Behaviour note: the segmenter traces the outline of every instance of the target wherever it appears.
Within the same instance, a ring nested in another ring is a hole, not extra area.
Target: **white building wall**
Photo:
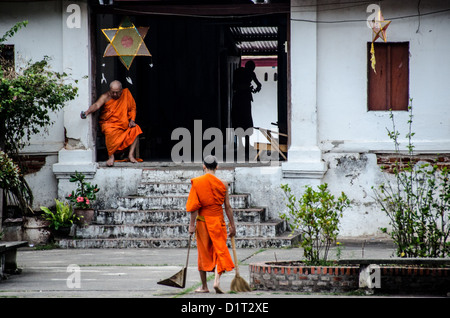
[[[275,74],[277,74],[278,70],[276,66],[257,66],[255,69],[255,73],[262,86],[261,91],[253,95],[252,110],[252,115],[254,126],[276,131],[278,131],[278,127],[271,124],[278,122],[277,107],[277,90],[278,82],[274,78]],[[252,145],[256,142],[267,142],[267,139],[256,129],[250,139],[250,144]],[[267,74],[267,82],[265,79],[265,74]]]
[[[88,9],[86,0],[78,1],[41,1],[19,2],[12,1],[0,3],[0,34],[2,35],[18,22],[28,20],[28,25],[17,32],[15,36],[9,39],[5,44],[13,44],[15,48],[16,69],[18,70],[29,61],[35,62],[41,60],[48,55],[51,59],[50,64],[52,71],[69,73],[69,81],[79,89],[76,99],[67,104],[62,111],[50,114],[53,123],[45,132],[32,136],[30,144],[23,149],[22,154],[27,155],[47,155],[45,165],[38,171],[25,176],[32,188],[35,199],[33,208],[38,210],[41,205],[49,206],[54,205],[54,198],[58,197],[58,182],[54,172],[55,163],[57,172],[74,169],[75,165],[67,166],[58,158],[60,151],[76,149],[89,154],[84,161],[73,159],[81,170],[87,166],[89,171],[93,170],[94,157],[92,136],[90,119],[86,121],[74,120],[79,117],[80,111],[87,108],[90,104],[90,45],[88,23]],[[74,28],[67,20],[74,12],[81,23]],[[67,9],[70,4],[74,4],[80,9],[76,12]],[[64,144],[67,136],[69,143]],[[79,80],[75,85],[74,80]],[[82,158],[86,157],[85,153]]]
[[[345,213],[342,224],[341,235],[347,236],[364,235],[380,235],[379,227],[388,227],[388,220],[373,199],[374,193],[371,188],[384,181],[386,176],[382,174],[376,160],[376,153],[393,152],[394,145],[387,135],[387,128],[393,130],[389,112],[375,111],[367,111],[367,44],[372,38],[372,30],[367,27],[365,22],[333,24],[318,24],[318,106],[318,123],[320,146],[328,165],[328,170],[322,181],[328,183],[335,192],[344,191],[353,201],[353,208]],[[411,18],[392,20],[387,30],[387,41],[392,42],[410,42],[410,98],[413,98],[413,130],[416,134],[413,140],[417,153],[450,153],[450,147],[450,91],[445,83],[450,70],[450,61],[444,59],[450,47],[450,42],[443,39],[450,39],[450,12],[440,14]],[[323,11],[318,13],[318,21],[342,20],[357,20],[369,15],[365,5],[344,10]],[[383,1],[380,6],[386,21],[393,17],[408,16],[417,14],[417,6],[407,2]],[[400,138],[403,146],[407,144],[406,135],[408,131],[407,122],[410,116],[407,111],[394,112],[396,127],[401,134]],[[448,6],[438,1],[426,1],[421,8],[422,13],[444,9]]]
[[[375,111],[367,111],[367,44],[372,38],[372,30],[367,27],[365,21],[333,24],[318,24],[318,82],[318,114],[319,136],[322,149],[326,151],[386,151],[394,148],[387,135],[386,128],[392,128],[389,112]],[[450,95],[447,78],[450,71],[450,62],[445,58],[450,48],[450,42],[446,40],[450,38],[450,12],[439,14],[410,18],[392,20],[387,30],[387,41],[392,42],[410,42],[410,96],[413,100],[415,142],[417,151],[434,152],[450,151],[450,121],[444,119],[450,118],[450,110],[448,106]],[[320,11],[317,18],[321,21],[360,20],[370,15],[366,12],[367,4],[343,10]],[[391,17],[417,15],[417,6],[405,1],[383,1],[380,6],[386,21]],[[421,7],[421,13],[441,10],[448,6],[440,1],[425,1]],[[406,133],[406,125],[409,114],[405,112],[395,112],[396,122],[404,140]]]

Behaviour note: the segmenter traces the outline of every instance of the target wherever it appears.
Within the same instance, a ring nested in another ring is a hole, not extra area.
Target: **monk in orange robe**
[[[199,177],[191,179],[192,186],[188,198],[186,209],[190,214],[189,234],[196,232],[198,255],[198,268],[203,286],[195,291],[205,293],[209,292],[207,284],[206,272],[215,272],[214,290],[218,293],[224,293],[220,288],[220,276],[223,272],[233,270],[234,264],[231,258],[227,245],[227,232],[222,205],[225,204],[225,211],[229,221],[229,237],[234,236],[236,232],[235,227],[232,208],[229,201],[228,190],[228,184],[215,176],[215,172],[217,168],[217,159],[211,155],[205,158],[203,167],[205,174]]]
[[[82,118],[87,118],[85,117],[103,107],[99,122],[102,130],[105,136],[105,141],[109,158],[107,162],[107,166],[113,166],[114,162],[114,153],[124,150],[130,146],[128,158],[130,162],[134,163],[138,162],[133,155],[137,144],[137,136],[142,133],[141,128],[135,123],[136,113],[136,104],[134,99],[130,92],[127,88],[123,89],[122,84],[118,81],[113,81],[110,85],[110,90],[102,95],[85,113],[82,113]]]

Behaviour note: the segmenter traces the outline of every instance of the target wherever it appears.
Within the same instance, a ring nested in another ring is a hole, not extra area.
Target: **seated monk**
[[[114,154],[118,151],[120,151],[130,147],[128,157],[130,162],[135,163],[137,162],[134,156],[134,151],[136,147],[138,135],[142,133],[141,128],[135,123],[136,111],[136,104],[134,99],[130,92],[127,88],[123,89],[122,84],[118,81],[111,82],[109,91],[101,95],[99,99],[93,104],[89,108],[86,112],[81,114],[82,118],[87,118],[85,117],[103,107],[99,122],[104,136],[109,158],[107,161],[107,166],[114,166]]]

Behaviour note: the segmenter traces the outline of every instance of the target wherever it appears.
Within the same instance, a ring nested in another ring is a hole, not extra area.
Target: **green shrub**
[[[305,187],[305,192],[298,200],[293,194],[287,184],[281,186],[287,198],[288,202],[286,205],[288,209],[288,213],[282,213],[281,218],[287,221],[293,231],[297,230],[301,231],[302,235],[301,245],[303,249],[306,260],[310,265],[321,265],[326,264],[328,256],[328,252],[331,245],[336,239],[339,232],[339,223],[344,209],[350,206],[350,201],[343,191],[340,197],[336,199],[330,192],[327,184],[318,185],[318,191],[313,190],[310,186]]]
[[[450,193],[449,168],[441,167],[435,163],[420,163],[413,153],[414,147],[411,140],[414,135],[412,131],[412,106],[409,106],[409,130],[406,136],[408,140],[408,156],[402,160],[396,160],[392,172],[394,176],[394,181],[387,181],[374,189],[376,200],[389,218],[392,228],[389,233],[397,246],[397,256],[404,257],[445,257],[450,255],[450,245],[448,241],[450,233]],[[394,142],[396,154],[401,155],[398,138],[400,134],[396,129],[394,117],[392,111],[390,115],[394,130],[388,132],[390,139]],[[388,233],[388,229],[384,228],[384,232]]]
[[[56,205],[56,209],[57,210],[53,211],[46,207],[41,206],[41,209],[44,213],[44,219],[51,222],[50,223],[49,227],[57,230],[62,227],[70,227],[75,221],[80,219],[74,214],[72,206],[66,202],[62,202],[56,199],[55,198]]]

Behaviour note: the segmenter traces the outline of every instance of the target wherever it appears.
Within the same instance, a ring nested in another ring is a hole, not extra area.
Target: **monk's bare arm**
[[[259,92],[261,89],[262,85],[257,78],[256,74],[253,71],[252,75],[252,79],[255,83],[257,86],[256,90],[255,88],[254,91],[255,92]]]
[[[229,221],[229,236],[235,236],[236,232],[235,224],[234,220],[233,211],[230,203],[229,196],[228,187],[228,183],[224,182],[225,185],[227,190],[226,192],[224,204],[225,206],[225,212]]]
[[[190,217],[189,232],[191,235],[194,234],[195,230],[195,226],[196,218],[198,214],[198,211],[193,211],[195,212],[190,212]]]
[[[110,97],[109,96],[106,92],[105,94],[102,94],[98,100],[95,103],[91,105],[85,113],[86,116],[97,111],[99,109],[107,102]]]

